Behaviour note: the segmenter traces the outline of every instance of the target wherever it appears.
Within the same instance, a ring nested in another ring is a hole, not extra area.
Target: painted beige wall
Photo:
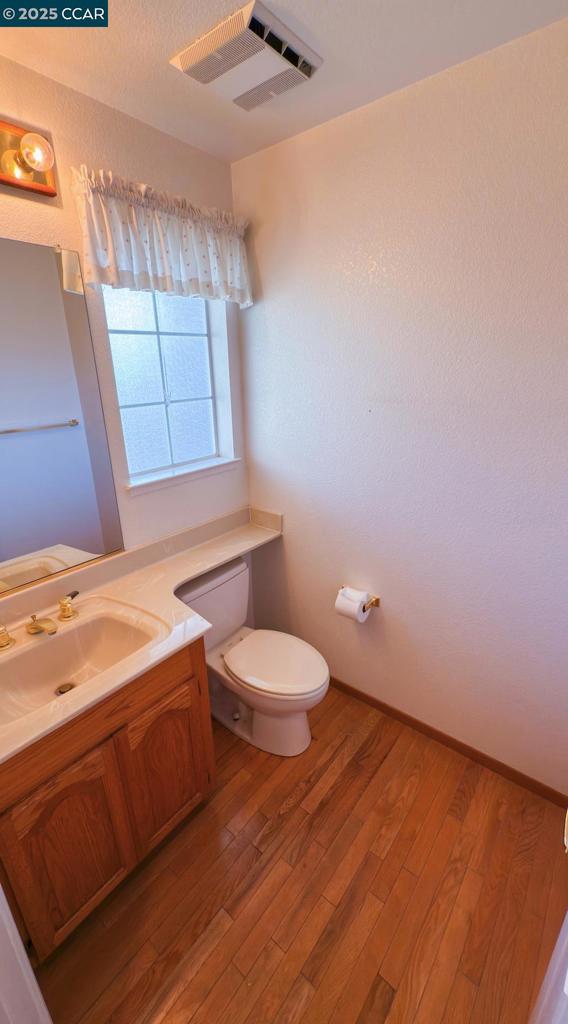
[[[23,195],[15,190],[0,186],[0,236],[80,250],[80,232],[70,185],[70,166],[85,163],[90,167],[111,169],[117,174],[187,197],[198,205],[232,208],[229,165],[89,98],[0,57],[0,119],[19,121],[50,133],[55,146],[60,194],[55,200]],[[122,526],[126,546],[132,546],[187,528],[247,504],[247,479],[243,462],[223,473],[199,478],[184,484],[132,496],[125,489],[127,471],[122,447],[118,441],[120,429],[101,297],[88,288],[88,304],[108,430]],[[235,377],[237,447],[241,444],[238,341],[234,330],[229,337]]]
[[[566,324],[568,21],[543,30],[233,165],[235,207],[254,221],[252,244],[261,299],[243,318],[246,391],[252,503],[284,512],[285,543],[255,556],[256,623],[294,631],[321,649],[336,676],[552,786],[568,792],[567,731],[568,598],[566,441],[568,428]],[[334,595],[342,582],[378,592],[384,604],[363,627],[334,615]]]

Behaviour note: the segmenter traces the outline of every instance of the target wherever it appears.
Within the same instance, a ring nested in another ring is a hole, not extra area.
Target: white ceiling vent
[[[242,109],[249,111],[310,78],[323,60],[258,1],[247,4],[171,59],[171,63],[196,81],[208,85],[225,98],[230,99]]]

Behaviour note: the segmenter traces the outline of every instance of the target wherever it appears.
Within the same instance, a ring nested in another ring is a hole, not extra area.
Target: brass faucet
[[[2,624],[0,624],[0,650],[4,650],[9,648],[13,646],[16,642],[15,638],[10,635],[6,627]]]
[[[72,591],[59,600],[59,612],[58,619],[61,621],[67,621],[78,616],[78,611],[73,607],[72,602],[75,597],[78,596],[79,591]]]
[[[54,620],[49,618],[37,619],[36,615],[32,614],[30,620],[26,625],[27,634],[34,635],[45,633],[49,635],[54,635],[57,631],[58,627]]]

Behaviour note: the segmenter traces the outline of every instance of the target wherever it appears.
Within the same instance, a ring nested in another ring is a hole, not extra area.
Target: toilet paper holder
[[[380,598],[377,596],[372,596],[363,606],[363,611],[366,612],[375,607],[380,607]],[[345,589],[345,585],[342,585],[341,590]]]

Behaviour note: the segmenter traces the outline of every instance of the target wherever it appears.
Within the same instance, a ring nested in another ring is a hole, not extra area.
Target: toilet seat
[[[231,676],[245,687],[279,697],[287,698],[300,697],[315,693],[329,684],[329,669],[322,655],[310,645],[297,637],[274,630],[255,630],[223,654],[224,665]]]

